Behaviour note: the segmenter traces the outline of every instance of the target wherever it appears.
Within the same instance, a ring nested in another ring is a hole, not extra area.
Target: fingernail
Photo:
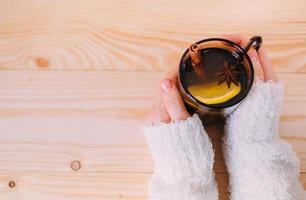
[[[253,54],[251,54],[250,57],[252,62],[257,62],[257,56]]]
[[[162,82],[162,89],[164,92],[168,92],[172,87],[172,81],[168,79],[164,79]]]

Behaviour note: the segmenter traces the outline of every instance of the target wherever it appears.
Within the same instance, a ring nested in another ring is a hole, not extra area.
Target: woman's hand
[[[145,119],[145,124],[155,124],[161,122],[168,123],[175,120],[184,120],[190,116],[186,109],[181,96],[178,89],[177,84],[177,80],[178,76],[177,72],[178,70],[176,66],[167,73],[165,78],[161,82],[159,94],[156,98],[153,106],[147,115]]]
[[[258,51],[251,49],[248,54],[252,61],[255,73],[255,76],[259,79],[255,79],[255,83],[252,87],[247,96],[229,117],[227,120],[228,127],[230,130],[228,135],[232,134],[239,139],[256,140],[254,141],[267,140],[276,137],[278,133],[277,131],[278,127],[281,108],[283,97],[283,84],[278,82],[277,78],[273,70],[271,62],[263,46]],[[244,48],[247,44],[249,39],[243,36],[237,35],[224,35],[225,38],[234,42]]]
[[[254,68],[255,74],[261,81],[266,82],[270,80],[274,81],[272,82],[277,82],[278,80],[275,74],[270,60],[264,47],[262,45],[257,52],[254,48],[249,50],[248,54],[251,59]],[[225,35],[221,35],[226,39],[232,41],[239,45],[243,48],[246,46],[249,40],[247,37],[239,35],[231,34],[227,34]]]
[[[255,73],[259,80],[252,87],[248,95],[232,114],[226,120],[223,149],[227,168],[230,176],[230,188],[232,200],[246,199],[250,200],[267,199],[272,200],[305,199],[303,188],[299,181],[299,162],[290,144],[279,138],[278,127],[279,123],[279,119],[283,96],[283,86],[281,82],[278,82],[270,61],[264,48],[262,46],[257,52],[254,50],[248,52],[254,66]],[[224,37],[244,47],[249,40],[245,37],[237,35],[225,35]]]
[[[178,76],[177,71],[178,71],[177,67],[173,67],[166,75],[166,76],[161,82],[160,91],[154,102],[153,106],[147,115],[145,119],[145,124],[155,124],[161,122],[169,123],[170,121],[179,120],[183,120],[189,117],[190,115],[187,111],[177,87],[177,78]],[[248,53],[252,61],[255,73],[259,80],[266,82],[270,80],[277,83],[277,78],[273,70],[271,62],[265,50],[262,46],[258,51],[251,49]],[[249,41],[248,38],[240,35],[229,34],[227,35],[223,35],[224,38],[232,41],[243,47],[245,47]]]
[[[151,125],[146,124],[141,127],[143,131],[154,162],[154,173],[150,179],[149,184],[149,199],[167,199],[184,200],[189,199],[214,200],[218,200],[218,190],[213,170],[214,158],[214,153],[211,142],[204,128],[201,120],[197,114],[193,114],[192,118],[187,111],[177,87],[177,68],[172,68],[167,74],[165,78],[161,81],[159,93],[152,108],[148,114],[145,121]]]

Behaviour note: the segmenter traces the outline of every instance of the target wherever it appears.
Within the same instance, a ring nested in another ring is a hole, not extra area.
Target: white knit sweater
[[[306,194],[299,180],[299,161],[290,144],[279,138],[278,130],[279,117],[283,94],[283,84],[270,82],[265,83],[257,80],[249,94],[234,112],[227,118],[225,127],[226,133],[224,139],[225,160],[230,176],[230,191],[232,200],[306,200]],[[162,123],[151,125],[143,125],[142,128],[155,163],[155,169],[149,183],[149,199],[154,200],[218,200],[218,193],[213,171],[214,153],[211,142],[198,115],[194,115],[185,120],[173,121],[169,123]]]

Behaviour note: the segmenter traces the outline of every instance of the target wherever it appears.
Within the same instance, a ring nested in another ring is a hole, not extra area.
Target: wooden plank
[[[135,200],[140,200],[147,199],[147,183],[151,175],[150,173],[90,173],[78,172],[62,173],[58,172],[50,173],[30,173],[20,172],[18,173],[14,173],[0,174],[0,200],[24,198],[30,198],[34,200],[49,199],[68,200],[91,199],[97,199],[108,200],[112,199]],[[228,178],[227,174],[221,173],[216,174],[216,179],[218,183],[219,192],[221,200],[228,200],[227,186]],[[306,189],[306,174],[302,174],[300,179]],[[9,188],[8,183],[13,180],[16,185],[14,188]]]
[[[40,113],[47,109],[53,109],[51,110],[61,109],[61,113],[65,110],[86,111],[96,111],[103,108],[134,108],[147,110],[151,105],[155,96],[158,93],[160,80],[164,77],[165,71],[158,72],[154,71],[108,71],[98,72],[94,71],[80,72],[64,71],[60,72],[48,71],[0,71],[0,106],[1,112],[19,110],[31,110],[32,113],[38,108]],[[283,115],[297,116],[295,118],[305,116],[306,110],[306,93],[305,86],[306,74],[278,74],[280,80],[285,83],[285,91]]]
[[[122,109],[125,114],[142,116],[151,105],[159,89],[159,84],[165,73],[166,72],[142,71],[128,71],[122,72],[118,71],[90,72],[60,72],[42,71],[38,72],[28,71],[0,71],[0,112],[3,115],[12,115],[31,113],[37,113],[89,112],[105,111],[109,114],[117,115],[121,113],[117,109]],[[282,116],[282,120],[290,122],[289,128],[296,125],[301,127],[294,131],[302,131],[306,130],[305,123],[294,123],[297,121],[304,120],[306,111],[306,93],[305,86],[306,74],[278,74],[280,80],[285,83],[285,92]],[[129,109],[135,110],[129,113]]]
[[[153,164],[152,159],[146,146],[144,141],[139,142],[139,144],[135,144],[139,138],[144,139],[140,133],[124,133],[125,137],[113,133],[113,140],[117,140],[117,143],[113,141],[113,144],[104,144],[111,141],[104,140],[105,136],[93,137],[94,134],[98,136],[99,132],[91,132],[91,134],[81,134],[62,131],[61,134],[66,136],[60,137],[58,133],[50,137],[49,133],[38,132],[27,137],[27,134],[19,134],[20,140],[12,136],[2,139],[0,143],[0,172],[15,171],[25,171],[29,172],[40,171],[60,171],[64,172],[71,171],[71,163],[75,160],[79,160],[82,166],[82,170],[92,172],[98,171],[107,172],[153,172]],[[305,148],[306,142],[306,137],[301,138],[289,137],[284,137],[288,142],[292,144],[295,151],[301,161],[301,168],[302,172],[306,172],[306,152]],[[221,140],[214,138],[213,142],[215,146],[216,155],[215,168],[216,172],[225,172],[226,170],[221,146],[222,144]],[[83,144],[75,141],[83,139]],[[137,135],[138,139],[133,140],[128,138],[136,138]],[[51,129],[48,125],[46,128]],[[35,139],[32,137],[38,137]]]
[[[0,200],[9,199],[16,199],[20,198],[27,199],[27,198],[40,200],[43,199],[53,199],[62,200],[71,199],[75,200],[84,199],[103,199],[107,200],[114,199],[139,200],[146,199],[147,191],[147,179],[149,178],[149,174],[121,173],[80,173],[76,172],[64,173],[27,173],[19,172],[21,173],[5,174],[0,174]],[[13,188],[9,188],[8,183],[13,180],[17,185]]]
[[[72,115],[62,115],[48,115],[46,116],[36,115],[20,117],[10,117],[5,119],[1,119],[0,122],[2,128],[0,132],[1,137],[0,148],[0,171],[55,171],[70,171],[70,165],[72,161],[79,160],[82,164],[82,169],[86,171],[129,172],[127,171],[142,172],[151,172],[153,169],[153,163],[140,128],[139,118],[131,119],[130,116],[105,116],[100,114],[80,115],[76,114]],[[306,136],[299,136],[289,133],[287,135],[283,135],[284,139],[288,140],[293,146],[297,154],[301,160],[301,165],[302,171],[306,171]],[[206,129],[210,134],[213,139],[216,153],[216,171],[221,172],[226,171],[223,158],[221,144],[222,130],[214,128],[206,127]],[[115,125],[121,120],[120,126]]]
[[[0,70],[105,70],[161,70],[177,64],[184,50],[193,42],[208,37],[217,37],[221,34],[235,32],[247,35],[261,34],[264,38],[264,42],[270,53],[277,72],[287,72],[306,73],[306,3],[302,0],[296,0],[290,3],[284,0],[275,2],[260,0],[255,2],[243,1],[233,3],[229,0],[220,2],[188,1],[181,0],[164,2],[131,0],[127,4],[125,0],[109,1],[101,1],[97,0],[89,1],[75,0],[55,1],[51,3],[44,1],[31,0],[27,1],[10,0],[0,2]],[[236,8],[243,8],[236,12]]]
[[[147,183],[151,175],[150,173],[41,173],[27,173],[22,172],[10,174],[0,175],[0,199],[9,199],[21,196],[24,198],[29,197],[32,199],[46,199],[53,198],[61,200],[62,199],[81,199],[85,197],[88,199],[108,199],[147,199]],[[227,189],[227,186],[223,184],[226,183],[228,178],[226,174],[217,174],[216,177],[218,184],[221,199],[226,199]],[[9,188],[8,183],[13,180],[17,186],[14,188]]]
[[[142,119],[150,107],[158,88],[158,81],[162,78],[163,72],[140,72],[136,71],[118,72],[43,72],[23,71],[15,72],[1,71],[0,76],[0,167],[1,171],[19,170],[28,171],[69,171],[71,161],[80,160],[85,171],[119,171],[148,172],[152,171],[152,162],[143,137],[140,127]],[[298,155],[302,161],[302,171],[306,172],[306,151],[304,147],[306,142],[305,112],[306,94],[304,89],[305,81],[305,75],[289,74],[283,74],[279,77],[286,83],[286,91],[284,108],[280,126],[280,132],[283,137],[292,143]],[[218,133],[213,135],[216,145],[216,171],[224,172],[225,168],[221,151],[221,141]]]

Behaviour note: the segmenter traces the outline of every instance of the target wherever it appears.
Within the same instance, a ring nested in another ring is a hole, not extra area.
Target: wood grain
[[[123,117],[119,119],[126,122],[119,127],[113,122],[120,118],[111,117],[104,117],[98,114],[82,115],[77,114],[64,116],[50,115],[46,116],[36,115],[20,117],[16,120],[11,118],[0,121],[3,128],[0,148],[0,171],[64,171],[70,171],[70,165],[73,160],[79,160],[82,164],[82,169],[87,171],[120,172],[153,172],[153,164],[147,148],[142,134],[138,126],[138,119],[129,119],[129,116]],[[301,168],[302,172],[306,172],[306,137],[290,134],[281,136],[292,144],[297,154],[301,160]],[[211,136],[215,145],[216,154],[221,155],[221,132],[212,131]],[[222,156],[216,156],[216,161],[215,172],[226,172]],[[38,121],[40,122],[33,127],[29,127],[27,123],[32,123]],[[12,129],[10,133],[3,132],[9,128]],[[118,129],[123,129],[130,130],[123,133]],[[14,124],[20,125],[13,128]],[[211,127],[205,127],[210,131]]]
[[[159,88],[159,82],[169,68],[177,65],[181,55],[190,43],[209,37],[217,37],[225,33],[240,33],[248,36],[262,35],[276,72],[285,85],[285,93],[279,132],[282,137],[291,143],[301,161],[301,179],[306,189],[306,17],[306,0],[296,0],[221,1],[179,0],[174,1],[124,0],[67,0],[55,1],[33,0],[2,0],[0,4],[0,200],[31,199],[31,200],[68,199],[78,200],[83,199],[119,199],[134,200],[147,199],[147,182],[153,170],[153,163],[140,128],[144,116],[151,106]],[[216,152],[215,170],[222,200],[228,199],[228,179],[221,149],[221,141],[222,133],[213,127],[208,127]],[[73,161],[80,161],[80,169],[75,171],[70,167]],[[16,183],[15,187],[9,187],[10,180]]]
[[[95,173],[79,172],[61,173],[59,172],[55,173],[19,173],[0,175],[0,191],[1,193],[0,200],[11,199],[18,197],[31,197],[31,199],[43,199],[47,197],[61,200],[68,199],[122,199],[135,200],[146,199],[147,193],[147,187],[146,183],[149,177],[149,174],[143,173]],[[16,185],[14,188],[8,188],[7,185],[14,178]]]
[[[140,129],[141,121],[148,109],[158,89],[159,80],[164,76],[164,72],[128,71],[81,72],[23,71],[1,71],[0,76],[0,102],[1,114],[0,123],[1,127],[0,134],[0,172],[5,173],[17,173],[21,172],[34,173],[60,172],[65,173],[71,172],[70,166],[72,161],[79,160],[82,166],[81,170],[90,173],[100,172],[117,173],[149,173],[153,171],[153,164]],[[286,87],[285,100],[280,129],[281,135],[292,144],[300,159],[302,172],[306,172],[306,142],[304,122],[305,118],[304,106],[306,101],[303,97],[305,92],[303,87],[306,79],[304,74],[279,74],[280,79],[284,82]],[[216,152],[216,159],[215,170],[218,176],[226,173],[224,162],[221,151],[221,133],[213,132],[212,136]],[[226,179],[221,179],[220,190],[225,191],[221,194],[226,197]],[[31,196],[31,193],[24,193]]]
[[[170,66],[176,65],[185,49],[193,42],[208,37],[217,37],[221,34],[236,32],[250,36],[257,34],[264,36],[264,42],[270,53],[277,72],[285,72],[306,73],[306,67],[306,13],[306,3],[302,0],[296,0],[292,3],[285,0],[275,2],[260,0],[252,3],[247,1],[236,2],[226,1],[217,2],[191,1],[171,1],[165,2],[132,0],[127,3],[123,0],[113,2],[93,0],[89,2],[80,0],[76,1],[68,0],[51,2],[34,0],[26,1],[11,0],[2,2],[0,6],[0,69],[5,70],[106,70],[165,70]],[[237,8],[241,8],[237,13]]]
[[[0,191],[1,193],[0,200],[13,199],[17,197],[24,197],[28,196],[36,200],[48,197],[60,200],[72,199],[70,200],[89,199],[111,199],[138,200],[147,199],[147,183],[151,175],[150,173],[109,173],[71,172],[63,173],[59,172],[55,173],[14,173],[0,174]],[[223,184],[228,178],[226,174],[219,173],[216,177],[219,188],[220,200],[224,200],[228,199],[228,194],[226,190],[226,185]],[[15,179],[16,186],[13,188],[7,188],[8,182]],[[306,186],[306,175],[302,173],[300,179],[304,186]]]
[[[152,103],[154,98],[158,92],[160,85],[160,81],[165,75],[164,71],[159,72],[151,71],[106,71],[100,72],[94,71],[84,72],[66,71],[62,72],[46,71],[0,71],[0,108],[3,113],[6,109],[14,112],[13,108],[19,111],[25,109],[30,109],[31,112],[35,112],[35,107],[40,111],[48,108],[51,112],[57,109],[74,109],[80,111],[96,111],[105,108],[134,108],[147,110]],[[306,93],[305,86],[306,74],[287,74],[279,73],[278,76],[285,86],[285,94],[283,110],[283,115],[297,116],[296,119],[301,116],[305,116],[306,110]],[[25,101],[31,101],[26,105]],[[68,105],[66,101],[70,101]]]

